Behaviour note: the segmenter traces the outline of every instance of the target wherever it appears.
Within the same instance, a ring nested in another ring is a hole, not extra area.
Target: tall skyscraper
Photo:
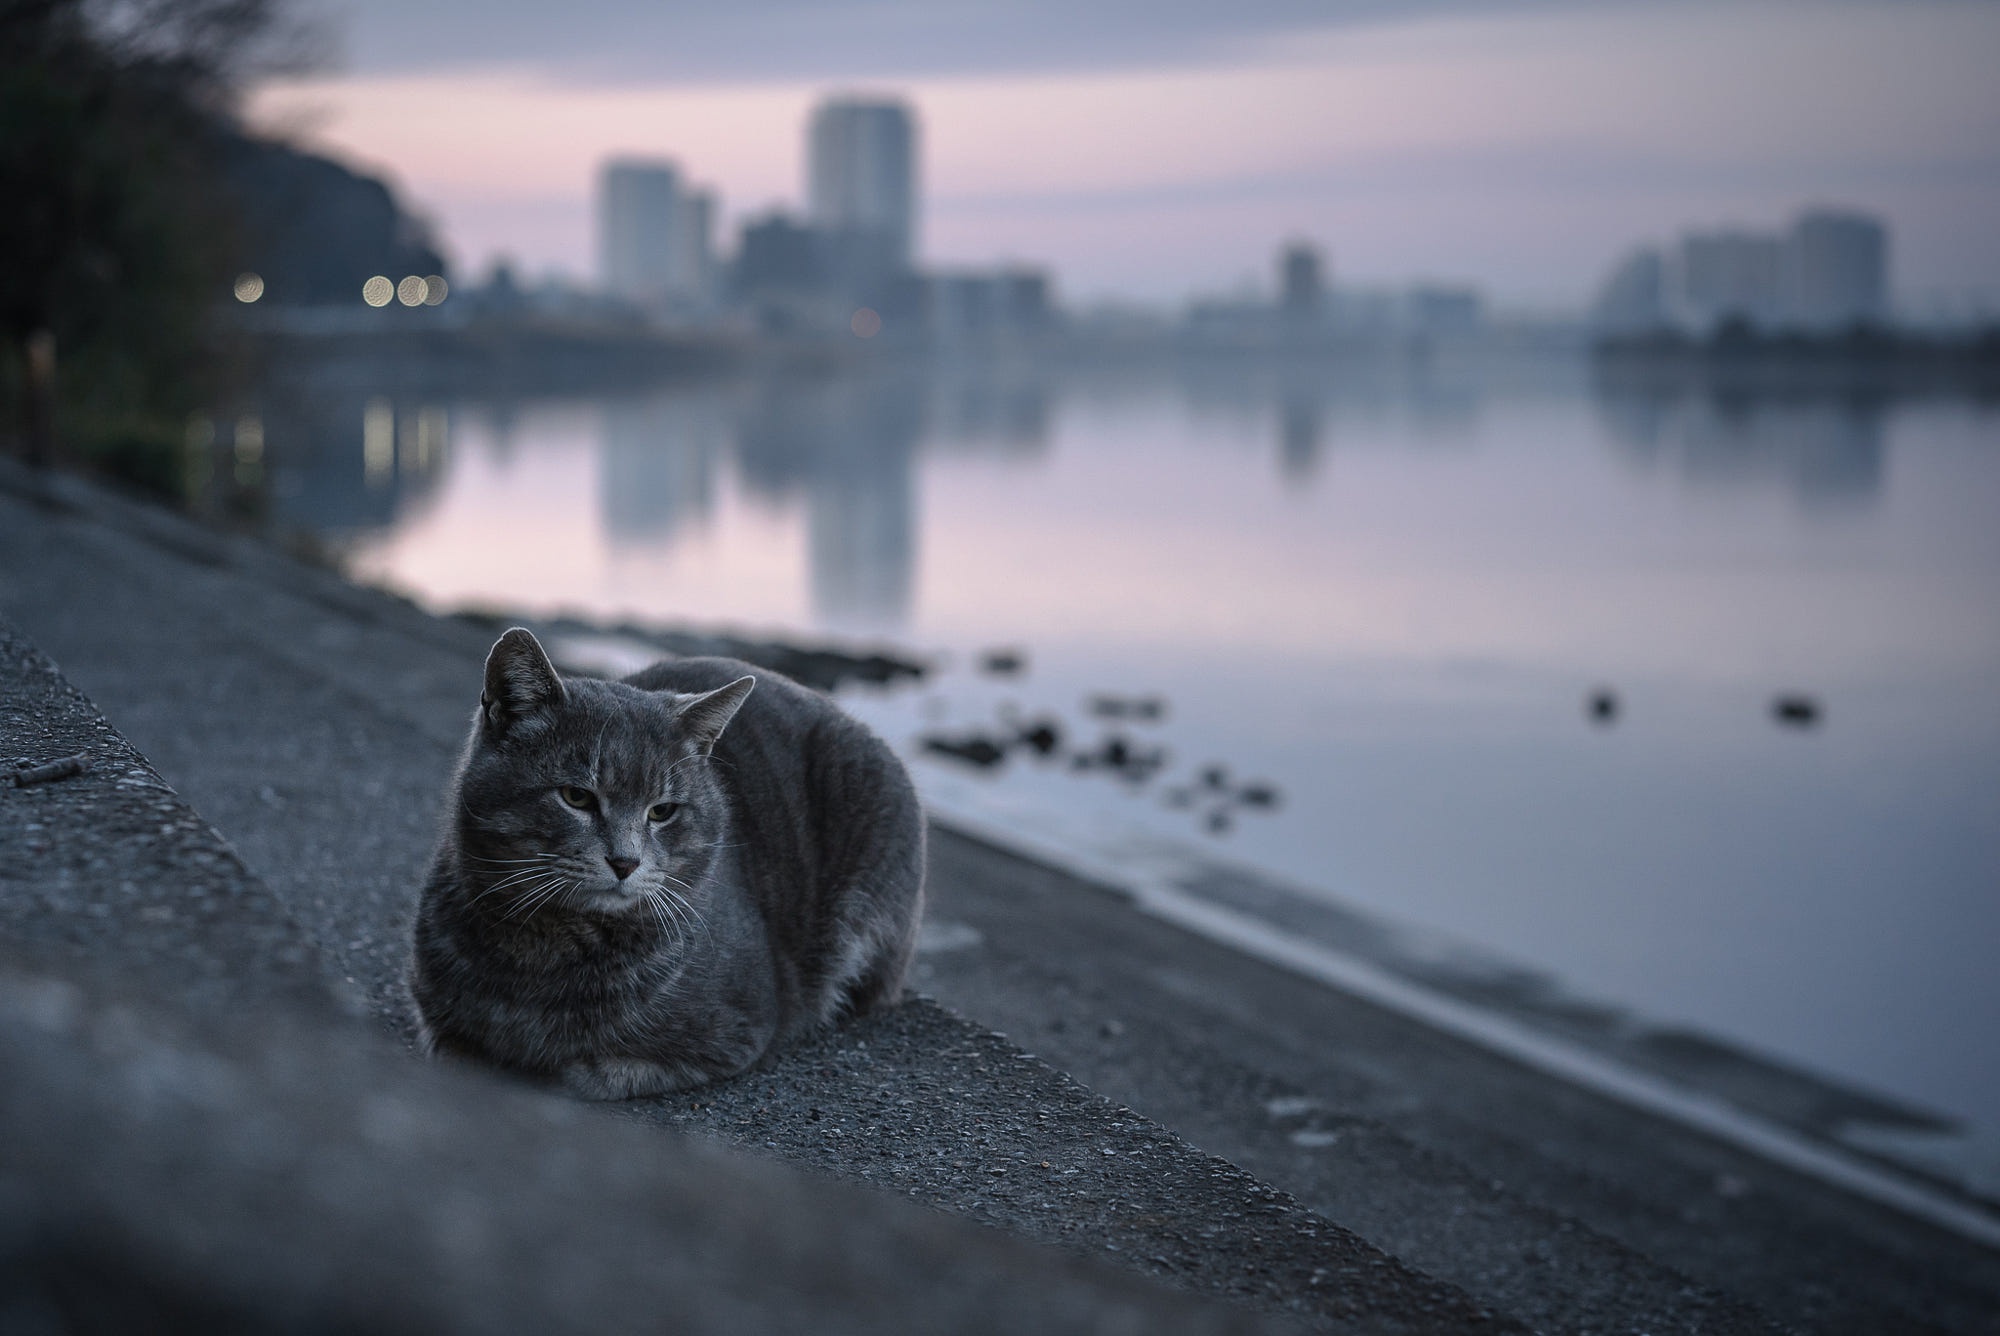
[[[899,271],[911,268],[915,259],[917,215],[917,135],[913,113],[902,102],[835,98],[822,102],[811,117],[808,147],[808,193],[810,222],[849,251],[873,254],[877,261]]]
[[[600,281],[605,292],[652,308],[702,304],[710,289],[713,195],[687,189],[671,161],[613,158],[601,171],[598,207]]]

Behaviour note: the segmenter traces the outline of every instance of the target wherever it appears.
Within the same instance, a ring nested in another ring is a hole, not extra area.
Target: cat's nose
[[[621,882],[630,876],[640,865],[640,860],[628,857],[612,856],[607,856],[606,861]]]

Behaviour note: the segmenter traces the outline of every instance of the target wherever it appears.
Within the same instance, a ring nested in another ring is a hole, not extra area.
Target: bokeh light
[[[406,307],[414,307],[425,303],[428,291],[428,286],[425,279],[416,275],[410,275],[405,277],[397,287],[396,292],[397,299]]]
[[[385,276],[377,275],[367,280],[362,287],[363,300],[371,307],[384,307],[393,299],[396,289],[391,280]]]
[[[254,303],[260,299],[265,290],[265,281],[255,272],[244,272],[237,277],[233,286],[233,294],[239,302],[247,304]]]
[[[872,308],[862,307],[854,312],[850,322],[851,329],[858,336],[864,339],[873,338],[882,328],[882,317]]]
[[[449,288],[445,279],[440,275],[433,274],[424,277],[423,282],[426,289],[424,304],[434,306],[441,304],[448,297]]]

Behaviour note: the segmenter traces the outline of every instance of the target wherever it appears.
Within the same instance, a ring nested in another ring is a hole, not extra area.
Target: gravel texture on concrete
[[[980,842],[932,830],[934,935],[961,945],[921,957],[917,986],[1007,1035],[1102,1094],[1131,1106],[1267,1180],[1407,1262],[1542,1330],[1976,1332],[2000,1331],[2000,1255],[1678,1127],[1641,1116],[1393,1014],[1277,971],[1133,912],[1117,894],[1029,864]]]
[[[283,905],[248,873],[233,849],[175,794],[157,772],[17,630],[0,621],[0,884],[0,938],[70,972],[142,981],[159,994],[196,1006],[217,1008],[277,997],[296,1005],[327,1007],[335,1001],[313,947]],[[24,786],[12,782],[12,774],[75,757],[74,773]]]
[[[148,1166],[161,1158],[223,1188],[241,1170],[262,1214],[220,1189],[199,1195],[212,1256],[297,1214],[291,1233],[332,1232],[323,1246],[354,1249],[362,1238],[408,1231],[402,1218],[332,1217],[325,1192],[264,1162],[273,1137],[293,1148],[288,1164],[338,1158],[345,1124],[297,1118],[389,1078],[333,1073],[328,1064],[356,1063],[367,1027],[327,1034],[294,1020],[283,1002],[335,978],[373,999],[388,1028],[399,1029],[402,950],[368,948],[400,941],[416,881],[346,904],[338,881],[282,906],[18,632],[0,626],[6,722],[31,759],[89,741],[96,785],[109,784],[113,757],[126,777],[145,776],[148,829],[182,841],[154,849],[97,808],[98,789],[80,784],[61,805],[41,796],[50,785],[12,791],[4,820],[36,837],[7,899],[5,948],[33,970],[57,966],[90,984],[121,988],[113,1030],[140,1016],[161,1027],[179,1013],[140,987],[175,979],[182,968],[250,983],[181,1000],[198,1020],[258,1013],[278,1038],[199,1029],[112,1038],[111,1047],[67,1054],[46,1044],[14,1054],[12,1161],[28,1170],[29,1222],[17,1277],[45,1264],[129,1281],[143,1304],[174,1297],[144,1278],[189,1270],[171,1257],[170,1223],[149,1214]],[[998,1038],[918,1000],[866,1026],[781,1057],[769,1068],[697,1101],[635,1101],[625,1112],[664,1123],[663,1145],[685,1145],[687,1130],[744,1142],[767,1158],[776,1150],[835,1177],[867,1182],[1163,1280],[1174,1290],[1230,1299],[1328,1331],[1514,1330],[1518,1328],[1127,1110],[1114,1107]],[[67,1175],[87,1172],[84,1151],[135,1085],[150,1080],[219,1116],[210,1140],[146,1120],[166,1106],[149,1099],[115,1139],[140,1158],[70,1204],[80,1217],[34,1223],[65,1198]],[[290,1254],[270,1257],[273,1294],[247,1289],[249,1271],[192,1269],[200,1284],[172,1301],[194,1304],[209,1291],[264,1317],[307,1294],[343,1294],[366,1270],[327,1277]],[[202,693],[163,666],[187,659],[146,653],[131,663],[151,701],[208,699],[229,713],[311,731],[330,722],[295,700],[262,715],[255,692]],[[376,740],[350,729],[346,742],[392,769],[423,742],[399,727]],[[27,1005],[68,1015],[86,995],[60,977],[26,982]],[[1024,1145],[1063,1161],[1036,1182],[992,1183]],[[427,1272],[405,1282],[386,1312],[425,1312],[425,1285],[460,1279]],[[254,1075],[224,1073],[212,1051],[255,1048]],[[833,1128],[870,1129],[866,1158],[848,1155]],[[872,1208],[939,1222],[915,1206],[868,1193]],[[444,1169],[420,1179],[428,1193],[459,1191],[461,1179]],[[90,1285],[39,1297],[73,1315]],[[140,1072],[104,1068],[125,1042],[141,1055]],[[212,718],[210,734],[238,746],[252,731]],[[208,885],[181,876],[181,859],[221,871]],[[1024,1310],[994,1329],[1041,1329],[1044,1317]],[[331,930],[346,946],[322,955],[303,945]],[[218,900],[226,907],[204,918],[180,913],[180,905]],[[413,1069],[378,1027],[373,1046]],[[364,1184],[374,1170],[356,1160],[340,1176]],[[108,587],[88,606],[97,618],[119,597]],[[352,1185],[333,1194],[340,1201],[383,1194]],[[567,1222],[575,1207],[548,1206],[550,1227]],[[285,763],[310,771],[315,761],[286,747]],[[918,1293],[927,1286],[898,1265],[888,1269]],[[958,1171],[968,1154],[984,1160],[977,1179]],[[249,1091],[247,1112],[214,1091]],[[246,938],[227,906],[239,904],[254,934]],[[98,1034],[62,1024],[43,1037]],[[230,1146],[247,1147],[253,1164],[235,1164]],[[244,1139],[237,1113],[263,1129]],[[467,1210],[483,1219],[496,1208],[490,1200]],[[79,937],[71,921],[95,925],[95,936]],[[335,763],[331,789],[353,772]],[[475,1273],[497,1255],[469,1259]],[[185,634],[193,619],[168,618]]]
[[[1279,1331],[1282,1326],[899,1201],[689,1137],[634,1126],[587,1107],[483,1074],[416,1063],[367,1028],[277,1008],[188,1013],[146,994],[84,988],[28,967],[0,966],[0,1332],[257,1331],[379,1333],[1036,1331],[1094,1333]]]
[[[669,1128],[646,1128],[493,1074],[421,1062],[332,996],[304,932],[214,833],[16,630],[0,622],[0,740],[14,753],[88,757],[89,769],[60,783],[0,787],[0,1093],[0,1331],[269,1330],[345,1332],[768,1331],[1278,1331],[1269,1321],[858,1187]],[[1417,1276],[1330,1226],[1305,1224],[1273,1250],[1247,1249],[1240,1270],[1268,1275],[1323,1256],[1336,1280],[1319,1307],[1291,1302],[1282,1285],[1204,1275],[1195,1287],[1343,1320],[1316,1323],[1324,1330],[1490,1329],[1455,1292]],[[759,1082],[852,1119],[848,1089],[880,1089],[867,1065],[802,1054]],[[917,1061],[936,1045],[980,1040],[972,1026],[916,1003],[873,1028],[879,1050]],[[1203,1166],[1220,1184],[1180,1209],[1276,1197],[1239,1171],[1177,1145],[1170,1160]],[[1044,1095],[1067,1109],[1104,1104],[998,1040],[984,1040],[996,1059],[1034,1068]],[[955,1130],[956,1102],[942,1110],[900,1108],[902,1150]]]
[[[887,1014],[846,1027],[786,1055],[775,1067],[702,1092],[626,1106],[633,1118],[703,1131],[839,1178],[860,1179],[991,1225],[1088,1255],[1110,1257],[1170,1284],[1297,1316],[1317,1329],[1381,1333],[1521,1330],[1518,1324],[1477,1307],[1458,1290],[1425,1277],[1225,1160],[1203,1153],[1149,1119],[1094,1094],[998,1035],[982,1031],[920,997]]]

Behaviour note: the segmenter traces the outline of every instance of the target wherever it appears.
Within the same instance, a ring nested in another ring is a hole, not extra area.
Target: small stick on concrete
[[[15,787],[25,787],[64,780],[83,774],[91,767],[86,755],[76,754],[11,772]]]

